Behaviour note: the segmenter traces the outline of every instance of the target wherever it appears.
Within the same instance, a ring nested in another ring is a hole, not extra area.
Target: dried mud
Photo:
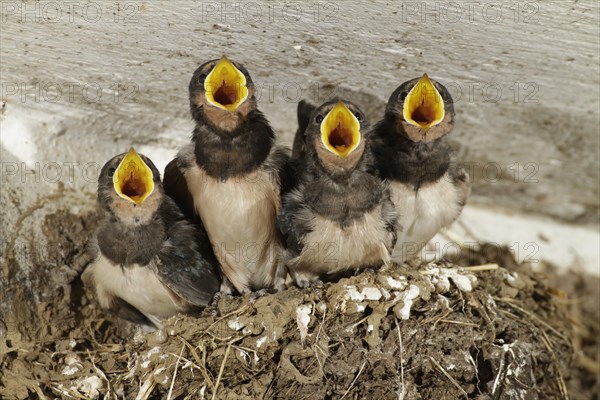
[[[62,211],[47,217],[44,231],[57,250],[39,258],[37,286],[26,290],[18,285],[18,262],[10,258],[7,268],[12,272],[11,290],[24,293],[11,296],[11,311],[0,322],[0,397],[4,399],[54,398],[161,399],[167,398],[260,399],[557,399],[598,399],[598,279],[574,274],[562,278],[549,269],[545,275],[532,273],[527,265],[517,265],[508,250],[484,245],[477,251],[463,252],[460,259],[433,266],[391,266],[375,272],[371,270],[308,290],[292,289],[259,297],[222,297],[198,316],[177,316],[166,322],[164,331],[146,333],[103,312],[83,290],[79,276],[90,259],[86,247],[97,217],[95,213],[79,216]],[[32,301],[38,306],[36,316],[26,311]]]

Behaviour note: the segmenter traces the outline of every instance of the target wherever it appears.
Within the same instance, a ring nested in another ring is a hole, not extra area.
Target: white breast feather
[[[379,206],[362,217],[353,221],[345,230],[340,227],[339,223],[313,214],[308,217],[306,209],[300,218],[306,219],[310,218],[313,230],[304,237],[304,246],[300,255],[289,262],[290,268],[296,271],[308,269],[319,274],[339,272],[343,270],[382,264],[389,256],[387,250],[391,248],[392,234],[386,230],[385,224],[381,216],[381,207]]]
[[[113,297],[119,297],[137,309],[149,318],[152,322],[169,317],[185,310],[185,307],[177,303],[173,297],[173,293],[164,286],[153,271],[151,265],[143,266],[135,264],[123,268],[101,254],[98,259],[91,264],[84,273],[89,277],[91,275],[98,299],[102,307],[109,308]],[[83,280],[90,280],[85,276]]]
[[[281,250],[277,238],[275,224],[279,207],[279,191],[273,176],[263,170],[259,170],[247,177],[231,179],[223,182],[210,177],[201,169],[195,165],[186,171],[185,177],[194,200],[195,207],[203,222],[220,263],[226,276],[238,290],[242,291],[253,284],[260,287],[270,286],[276,278],[281,262]]]
[[[405,261],[416,256],[426,243],[430,241],[440,229],[450,224],[457,218],[461,211],[461,205],[465,200],[465,193],[454,184],[447,173],[443,178],[434,183],[421,187],[416,194],[411,185],[407,185],[394,181],[390,186],[392,200],[400,215],[399,221],[404,230],[398,233],[398,240],[394,250],[392,258],[397,262]]]

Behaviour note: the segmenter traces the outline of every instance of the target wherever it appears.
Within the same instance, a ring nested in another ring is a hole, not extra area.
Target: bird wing
[[[170,217],[175,219],[166,221],[167,228],[167,238],[158,256],[160,262],[156,264],[155,271],[162,283],[183,299],[196,306],[208,305],[214,294],[219,290],[220,283],[216,260],[211,248],[206,234],[200,226],[190,224],[180,213],[178,220],[176,207],[174,203],[167,201],[166,207],[171,212]],[[165,218],[170,214],[164,212]],[[207,246],[202,246],[203,242]]]
[[[163,180],[163,186],[166,194],[173,199],[186,216],[186,217],[197,224],[200,220],[195,209],[193,198],[188,188],[186,180],[181,168],[182,160],[180,156],[171,161],[165,168]]]
[[[119,297],[113,297],[110,305],[108,309],[118,317],[127,320],[136,324],[143,325],[150,327],[154,327],[161,328],[160,321],[157,325],[155,318],[154,320],[144,314],[132,305],[127,302]]]
[[[272,174],[277,180],[276,184],[279,189],[279,194],[280,198],[286,193],[295,188],[298,182],[297,165],[299,161],[290,159],[288,147],[276,146],[273,150],[269,158],[265,164],[265,169]]]
[[[468,173],[463,167],[458,164],[453,162],[450,165],[448,172],[451,178],[453,183],[456,185],[460,192],[460,205],[461,209],[465,204],[467,200],[470,195],[471,189],[470,178]]]
[[[303,241],[306,234],[312,231],[310,212],[306,208],[303,203],[301,187],[289,193],[284,196],[282,210],[278,218],[278,226],[284,237],[286,242],[287,252],[290,257],[297,257],[302,252],[304,245]]]

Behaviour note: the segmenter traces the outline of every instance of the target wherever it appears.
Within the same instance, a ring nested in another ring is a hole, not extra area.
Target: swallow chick
[[[392,198],[399,214],[399,224],[403,227],[392,255],[393,260],[400,263],[416,257],[424,246],[431,240],[440,229],[449,225],[460,215],[470,193],[469,177],[466,171],[453,160],[451,148],[442,140],[452,130],[454,123],[454,107],[452,98],[446,87],[425,75],[421,77],[405,82],[394,91],[387,104],[384,119],[375,126],[375,135],[373,146],[377,166],[381,178],[389,181]]]
[[[347,101],[334,100],[324,104],[316,109],[309,120],[304,133],[305,153],[300,164],[297,187],[284,195],[282,212],[278,222],[287,241],[287,265],[292,276],[299,286],[306,287],[320,279],[334,274],[387,263],[396,240],[397,224],[396,211],[391,201],[388,188],[373,171],[370,144],[370,129],[366,118],[357,106]]]
[[[197,239],[199,233],[195,227],[189,223],[172,199],[165,195],[160,179],[160,174],[150,159],[132,149],[127,153],[117,155],[105,164],[101,171],[98,182],[98,201],[104,212],[104,219],[97,233],[95,249],[99,250],[92,264],[83,272],[82,279],[87,287],[93,288],[101,307],[112,310],[120,317],[155,328],[162,328],[161,321],[181,312],[189,312],[208,304],[220,286],[218,270],[199,250]]]
[[[224,56],[219,60],[214,60],[203,64],[194,72],[189,88],[191,114],[196,124],[191,141],[166,168],[164,181],[166,191],[192,218],[199,217],[205,227],[225,278],[222,292],[231,291],[231,286],[242,294],[262,289],[284,289],[286,271],[283,258],[283,243],[281,234],[275,225],[280,208],[280,196],[286,163],[289,158],[286,149],[274,145],[275,135],[264,115],[258,110],[254,85],[246,69],[240,64],[230,61]]]

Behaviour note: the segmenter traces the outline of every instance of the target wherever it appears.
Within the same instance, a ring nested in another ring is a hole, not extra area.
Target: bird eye
[[[362,116],[360,112],[356,111],[358,112],[354,112],[354,114],[358,121],[361,121],[362,120]]]
[[[324,117],[321,115],[317,115],[315,119],[316,123],[320,123],[323,121]]]
[[[202,84],[205,80],[207,76],[206,74],[200,74],[197,79],[197,82],[200,84]]]
[[[408,92],[403,92],[405,91],[401,92],[400,92],[399,96],[399,100],[402,101],[404,101],[408,94]]]
[[[109,177],[113,177],[114,174],[116,170],[115,168],[110,168],[108,171],[108,173]]]

